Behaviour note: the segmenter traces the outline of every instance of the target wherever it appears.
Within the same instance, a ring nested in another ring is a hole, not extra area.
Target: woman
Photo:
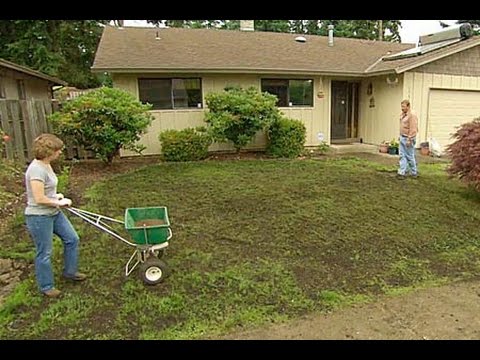
[[[41,292],[48,297],[57,297],[62,293],[54,285],[54,280],[51,261],[53,234],[59,236],[64,246],[64,267],[63,276],[74,281],[81,281],[86,279],[86,275],[78,271],[78,244],[79,238],[75,230],[70,222],[60,209],[71,205],[71,200],[56,192],[58,180],[52,168],[50,163],[59,157],[63,148],[63,141],[51,134],[43,134],[34,139],[33,150],[35,159],[29,165],[25,175],[25,179],[28,203],[25,211],[25,215],[27,228],[35,244],[36,249],[35,268],[37,283]]]

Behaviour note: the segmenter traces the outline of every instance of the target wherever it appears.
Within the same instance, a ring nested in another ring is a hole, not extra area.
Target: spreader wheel
[[[169,271],[167,264],[163,261],[152,257],[140,265],[139,272],[141,278],[146,284],[151,285],[155,285],[163,281],[166,276],[168,275]]]

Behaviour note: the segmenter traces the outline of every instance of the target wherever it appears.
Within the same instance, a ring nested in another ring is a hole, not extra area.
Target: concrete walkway
[[[367,144],[363,143],[351,143],[347,144],[331,144],[330,147],[332,153],[337,154],[362,154],[360,153],[369,154],[375,154],[381,157],[376,159],[384,158],[385,161],[392,162],[398,162],[399,155],[391,155],[387,153],[380,153],[378,145]],[[449,159],[446,157],[436,157],[421,155],[420,149],[416,149],[416,157],[417,163],[448,163]]]
[[[334,152],[339,153],[356,153],[360,152],[373,153],[379,153],[379,149],[378,145],[374,145],[361,143],[352,143],[348,144],[334,144],[330,145],[330,147]]]

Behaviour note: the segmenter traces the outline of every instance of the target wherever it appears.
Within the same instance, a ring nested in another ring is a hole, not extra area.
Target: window
[[[25,86],[24,81],[22,80],[16,80],[17,84],[18,97],[20,100],[24,100],[26,99]]]
[[[306,80],[271,79],[262,79],[261,84],[262,92],[267,92],[271,94],[276,95],[278,99],[277,104],[278,107],[296,106],[313,106],[313,80],[310,79]]]
[[[199,108],[202,108],[202,103],[201,78],[174,78],[172,79],[138,79],[140,101],[144,103],[149,103],[153,105],[153,109]]]
[[[5,88],[4,77],[2,76],[0,76],[0,98],[6,98]]]

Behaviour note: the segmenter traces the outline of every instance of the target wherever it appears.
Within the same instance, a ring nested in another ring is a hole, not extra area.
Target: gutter
[[[150,68],[136,68],[132,69],[118,68],[105,68],[97,67],[95,68],[91,68],[92,72],[130,73],[128,74],[141,73],[181,73],[196,74],[200,73],[205,74],[262,74],[307,75],[338,76],[346,76],[362,78],[367,76],[365,74],[360,72],[346,71],[314,71],[306,69],[300,69],[296,70],[288,69],[247,69],[243,68],[231,69],[220,68],[212,69],[213,68],[205,69],[179,68],[158,68],[154,69]]]

